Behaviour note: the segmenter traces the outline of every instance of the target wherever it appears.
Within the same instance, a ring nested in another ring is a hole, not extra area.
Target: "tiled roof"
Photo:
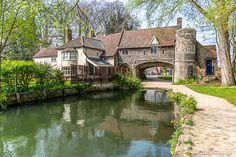
[[[121,37],[122,33],[117,33],[109,35],[105,36],[100,36],[95,38],[98,39],[102,41],[105,47],[106,51],[106,56],[112,56],[116,53]]]
[[[106,51],[106,56],[112,56],[116,53],[117,49],[128,48],[145,48],[150,47],[150,43],[155,35],[159,42],[159,46],[173,46],[175,45],[175,41],[176,31],[180,28],[177,26],[171,26],[169,27],[153,28],[125,31],[118,33],[105,36],[96,37],[96,39],[98,39],[102,41],[105,47]]]
[[[43,48],[33,56],[35,57],[33,58],[47,57],[57,57],[57,52],[56,48]]]
[[[105,50],[105,47],[104,47],[102,42],[99,40],[92,38],[84,37],[82,37],[71,41],[60,47],[58,49],[76,48],[83,47],[83,46],[85,47],[101,50]]]
[[[216,45],[203,45],[203,46],[207,51],[208,52],[212,55],[213,58],[217,58],[216,47]]]
[[[84,37],[83,40],[84,38],[83,42],[83,46],[87,47],[101,50],[105,50],[105,48],[102,41],[94,38],[90,38]]]
[[[154,28],[146,29],[134,30],[128,31],[124,31],[121,42],[119,46],[119,48],[143,48],[150,47],[150,43],[152,39],[154,36],[158,39],[159,43],[159,46],[173,46],[175,45],[175,41],[176,31],[180,28],[177,26],[171,26],[169,27]]]

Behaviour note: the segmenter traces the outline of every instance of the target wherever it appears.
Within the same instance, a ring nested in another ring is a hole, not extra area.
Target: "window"
[[[128,50],[127,49],[123,49],[122,52],[123,55],[128,55]]]
[[[57,58],[56,57],[52,57],[51,60],[51,62],[56,62],[57,60]]]
[[[63,52],[62,56],[63,54],[63,60],[76,60],[77,58],[77,52]]]
[[[151,45],[151,53],[157,53],[157,45],[155,44],[156,45]]]
[[[62,70],[64,74],[64,76],[70,76],[71,72],[70,74],[70,67],[63,67]]]

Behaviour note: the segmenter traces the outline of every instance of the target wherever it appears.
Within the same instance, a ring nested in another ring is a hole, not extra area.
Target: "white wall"
[[[52,57],[42,57],[40,58],[33,58],[34,62],[38,64],[47,64],[51,66],[56,68],[57,66],[57,62],[52,62],[52,58],[51,60]]]
[[[112,65],[114,66],[114,57],[107,57],[107,61]]]
[[[87,57],[84,52],[84,48],[79,48],[77,49],[78,53],[78,65],[87,65]]]
[[[77,60],[68,60],[64,61],[62,57],[62,51],[64,50],[58,50],[57,53],[57,62],[53,62],[51,61],[51,57],[38,58],[34,58],[34,61],[37,63],[44,64],[48,64],[59,69],[63,69],[61,68],[65,66],[76,65],[87,65],[87,56],[92,57],[96,57],[100,56],[103,52],[104,51],[98,50],[87,48],[78,48],[76,49],[78,53],[77,56]],[[107,60],[113,65],[114,65],[114,58],[112,57]]]

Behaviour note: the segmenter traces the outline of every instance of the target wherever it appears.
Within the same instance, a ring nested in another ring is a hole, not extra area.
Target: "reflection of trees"
[[[166,105],[155,105],[151,106],[146,104],[143,99],[142,95],[129,93],[115,93],[110,92],[109,94],[96,95],[93,97],[88,96],[87,98],[80,99],[73,97],[64,100],[54,101],[42,105],[23,107],[16,109],[12,109],[6,112],[6,120],[0,124],[0,129],[2,127],[0,141],[0,154],[4,154],[3,149],[4,145],[10,141],[14,141],[20,137],[26,141],[25,144],[20,147],[13,150],[17,157],[38,156],[74,156],[74,154],[84,157],[89,156],[114,156],[126,154],[133,140],[145,139],[157,141],[165,141],[172,131],[172,127],[169,123],[156,120],[155,115],[159,112],[172,112],[173,107]],[[84,121],[83,125],[78,124],[78,121]],[[128,118],[123,115],[134,115]],[[161,132],[157,137],[155,134],[156,132]],[[153,116],[153,120],[149,118]],[[146,117],[142,115],[147,115]],[[164,137],[159,137],[160,135]]]

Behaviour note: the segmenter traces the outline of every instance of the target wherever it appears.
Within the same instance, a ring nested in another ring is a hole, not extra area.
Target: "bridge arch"
[[[155,60],[157,61],[150,61],[144,62],[139,64],[134,67],[136,75],[137,76],[142,79],[146,78],[145,71],[147,69],[153,67],[165,67],[172,68],[174,71],[174,64],[173,62],[163,61]]]

